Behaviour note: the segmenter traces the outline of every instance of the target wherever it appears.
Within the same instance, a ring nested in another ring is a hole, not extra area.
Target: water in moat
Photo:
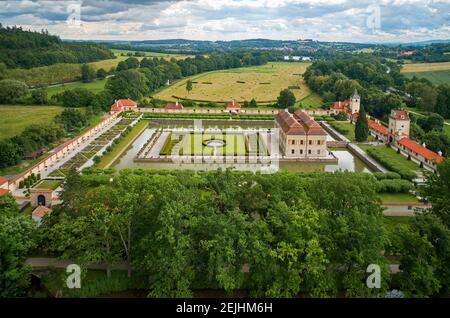
[[[134,159],[139,151],[158,128],[193,128],[195,123],[191,120],[184,121],[174,120],[159,120],[157,121],[151,121],[148,128],[133,142],[120,158],[115,161],[110,167],[120,169],[130,168],[153,169],[184,169],[211,170],[219,168],[234,167],[234,169],[256,171],[261,169],[261,165],[235,164],[208,164],[204,163],[200,164],[181,164],[169,162],[135,162]],[[338,161],[337,163],[315,162],[280,161],[279,168],[281,171],[304,172],[324,171],[328,172],[332,172],[340,169],[344,170],[360,172],[370,172],[370,170],[361,160],[345,149],[331,149]],[[270,121],[257,121],[253,122],[245,121],[212,121],[204,120],[200,123],[202,128],[218,128],[222,129],[231,128],[275,128],[274,122]],[[328,141],[334,140],[331,136],[327,136]]]

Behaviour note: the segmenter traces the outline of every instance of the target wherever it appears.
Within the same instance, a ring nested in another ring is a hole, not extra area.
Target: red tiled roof
[[[226,105],[226,109],[240,109],[241,107],[240,103],[233,100],[231,101],[229,101]]]
[[[137,107],[137,103],[131,99],[119,99],[114,102],[111,107],[111,111],[121,111],[122,109],[122,107]]]
[[[165,109],[183,109],[183,107],[182,103],[178,102],[170,102],[165,105]]]
[[[8,182],[8,179],[4,177],[0,176],[0,185],[4,185],[3,184]]]
[[[10,190],[6,189],[0,189],[0,196],[6,195],[6,194],[10,193]]]
[[[368,119],[368,124],[369,128],[374,130],[381,134],[386,135],[387,135],[387,128],[380,124],[374,120],[370,119]]]
[[[418,143],[406,137],[405,138],[400,139],[399,144],[414,152],[435,163],[439,163],[443,161],[445,159],[441,156],[440,156],[436,153],[424,147]]]
[[[298,111],[294,112],[294,116],[298,121],[305,129],[308,135],[326,135],[326,133],[323,129],[317,122],[312,119],[304,112],[300,110],[296,110]]]
[[[409,120],[409,117],[407,111],[403,110],[392,110],[391,113],[391,118],[398,120]]]
[[[51,213],[53,211],[45,206],[40,205],[34,209],[32,213],[32,215],[37,217],[41,218],[46,215]]]
[[[292,135],[306,135],[306,132],[304,128],[289,112],[283,110],[278,113],[277,118],[276,117],[277,122],[283,131],[284,133]]]
[[[348,100],[344,100],[346,101],[338,101],[333,103],[330,108],[332,109],[339,110],[343,110],[350,105],[350,101]]]

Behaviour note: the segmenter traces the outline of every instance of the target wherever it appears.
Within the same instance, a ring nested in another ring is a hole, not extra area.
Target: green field
[[[396,166],[415,172],[422,170],[419,165],[414,162],[401,154],[397,153],[394,149],[384,146],[374,146],[361,144],[357,146],[366,151],[369,149],[375,149],[385,157],[389,161]]]
[[[404,64],[401,71],[407,78],[411,78],[415,76],[419,78],[425,78],[435,84],[450,83],[450,62],[443,62],[439,63],[414,63]]]
[[[311,93],[300,101],[297,103],[303,108],[318,108],[323,104],[323,100],[321,96],[316,93]]]
[[[408,78],[412,78],[415,76],[418,78],[424,78],[437,85],[441,84],[450,83],[450,70],[444,70],[440,71],[420,72],[414,72],[404,73],[404,75]]]
[[[196,56],[192,55],[173,54],[169,53],[151,52],[137,51],[131,50],[111,49],[112,52],[117,56],[122,56],[122,54],[126,55],[130,53],[133,54],[137,52],[146,54],[145,55],[145,57],[148,57],[155,58],[153,57],[162,58],[169,60],[172,58],[174,58],[178,60],[181,59],[185,59],[189,57],[193,58]]]
[[[53,118],[64,110],[64,108],[59,106],[33,106],[11,105],[0,105],[0,140],[15,136],[19,134],[28,126],[39,123],[46,124],[52,122]]]
[[[7,69],[5,78],[22,81],[31,87],[38,86],[47,86],[49,85],[67,82],[71,82],[79,80],[81,76],[81,68],[82,64],[62,63],[47,66],[31,68],[32,69]],[[120,56],[113,59],[102,60],[100,61],[88,63],[90,65],[96,70],[100,68],[110,71],[112,67],[116,67],[119,62],[129,58],[125,56]],[[137,59],[143,59],[141,57]]]
[[[254,97],[258,103],[271,103],[275,102],[281,90],[290,87],[290,86],[298,101],[310,95],[311,91],[305,84],[301,75],[304,73],[309,63],[300,63],[272,62],[262,66],[246,67],[218,71],[214,71],[192,76],[181,80],[155,94],[153,97],[168,101],[175,101],[177,98],[198,101],[204,101],[225,102],[234,99],[238,101],[250,100]],[[186,83],[189,79],[193,82],[193,88],[191,92],[186,92]],[[294,86],[300,88],[292,88]]]
[[[92,92],[93,93],[97,93],[103,90],[105,86],[106,82],[106,78],[101,80],[96,80],[92,82],[88,83],[78,82],[63,84],[58,86],[50,87],[47,89],[49,98],[57,94],[69,89],[82,88],[86,89]]]

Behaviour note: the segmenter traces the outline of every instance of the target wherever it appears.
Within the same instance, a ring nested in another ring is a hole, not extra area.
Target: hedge
[[[401,179],[401,175],[395,172],[385,172],[387,173],[380,172],[377,172],[373,173],[373,176],[377,178],[377,180],[392,179]]]
[[[407,180],[397,179],[384,179],[386,180],[382,180],[378,181],[378,192],[399,193],[406,193],[414,189],[414,184]]]

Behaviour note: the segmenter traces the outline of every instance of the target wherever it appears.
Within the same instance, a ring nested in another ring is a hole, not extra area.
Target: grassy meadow
[[[146,54],[145,55],[145,57],[152,58],[156,57],[159,58],[163,58],[169,60],[172,58],[174,58],[178,60],[181,59],[185,59],[189,57],[193,58],[196,56],[192,55],[188,55],[176,54],[169,53],[151,52],[137,51],[131,50],[111,49],[112,52],[117,56],[121,56],[123,54],[125,55],[130,53],[133,54],[137,52]]]
[[[78,82],[74,82],[51,87],[47,88],[49,98],[68,89],[83,88],[88,90],[94,93],[97,93],[105,89],[104,88],[106,83],[106,79],[101,79],[103,80],[96,80],[92,82],[88,83]]]
[[[35,106],[13,105],[0,105],[0,140],[12,137],[19,134],[28,126],[35,124],[46,124],[52,122],[54,117],[63,111],[65,108],[58,106]]]
[[[258,103],[271,103],[275,102],[281,90],[290,87],[298,100],[300,100],[310,95],[311,91],[303,81],[302,75],[311,63],[301,63],[271,62],[266,65],[208,72],[182,79],[155,94],[153,97],[173,102],[176,98],[204,101],[224,102],[234,99],[241,101],[250,100],[254,97]],[[186,92],[186,83],[189,79],[193,82],[193,88],[191,92]]]

